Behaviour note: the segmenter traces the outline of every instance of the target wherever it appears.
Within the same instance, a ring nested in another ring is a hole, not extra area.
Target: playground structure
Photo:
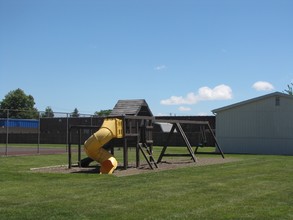
[[[68,164],[68,168],[72,167],[71,132],[77,129],[79,136],[82,130],[86,129],[95,130],[99,129],[84,142],[84,149],[88,157],[88,158],[81,159],[81,148],[82,144],[80,138],[78,145],[78,165],[81,167],[86,167],[94,160],[101,164],[100,173],[105,174],[111,174],[117,167],[118,163],[114,155],[114,146],[123,147],[123,169],[128,169],[128,148],[131,146],[136,148],[136,168],[140,167],[140,155],[141,153],[151,169],[158,168],[158,163],[162,162],[162,157],[175,156],[189,156],[196,164],[197,160],[196,155],[199,146],[204,145],[206,136],[205,135],[205,130],[211,133],[215,143],[217,151],[224,157],[224,155],[208,122],[204,121],[178,120],[168,120],[156,119],[152,114],[145,100],[119,100],[109,116],[105,118],[103,123],[100,127],[96,126],[89,126],[77,125],[69,127],[69,133]],[[163,147],[157,162],[153,156],[153,144],[152,134],[154,125],[159,123],[167,123],[171,125],[167,140]],[[176,130],[182,137],[187,148],[187,154],[165,154],[169,144],[170,139],[174,134]],[[181,125],[183,124],[195,124],[200,126],[201,141],[194,151]]]

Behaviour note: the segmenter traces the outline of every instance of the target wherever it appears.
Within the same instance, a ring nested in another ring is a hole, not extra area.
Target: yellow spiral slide
[[[101,164],[100,171],[101,174],[112,174],[113,172],[117,167],[118,163],[114,156],[104,149],[102,147],[112,139],[115,138],[122,138],[123,136],[122,127],[122,120],[115,118],[107,118],[109,119],[105,119],[100,129],[87,139],[84,144],[84,149],[87,155],[92,159],[96,161]]]

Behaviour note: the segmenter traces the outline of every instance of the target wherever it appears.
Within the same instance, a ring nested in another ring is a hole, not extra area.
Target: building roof
[[[118,100],[111,113],[110,116],[128,115],[139,116],[153,116],[152,112],[151,111],[148,106],[147,102],[143,99],[136,99],[132,100]]]
[[[223,111],[237,107],[251,103],[261,100],[273,97],[282,97],[291,98],[293,101],[293,96],[284,93],[278,92],[275,92],[268,94],[254,98],[250,99],[240,102],[230,105],[216,109],[212,110],[213,114]]]

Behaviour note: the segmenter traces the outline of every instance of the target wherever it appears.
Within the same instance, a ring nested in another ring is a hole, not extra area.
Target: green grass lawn
[[[63,164],[67,164],[67,154],[61,155],[49,155],[14,157],[0,157],[0,219],[119,219],[249,219],[293,219],[293,156],[283,156],[227,155],[225,157],[237,157],[243,159],[236,162],[214,165],[182,168],[174,170],[147,173],[133,176],[117,177],[112,175],[32,173],[29,168]]]

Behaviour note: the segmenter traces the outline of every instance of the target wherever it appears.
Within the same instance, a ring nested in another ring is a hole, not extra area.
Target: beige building
[[[220,108],[211,111],[216,115],[216,136],[220,146],[224,153],[258,154],[292,155],[293,155],[293,96],[278,92],[269,94]]]

